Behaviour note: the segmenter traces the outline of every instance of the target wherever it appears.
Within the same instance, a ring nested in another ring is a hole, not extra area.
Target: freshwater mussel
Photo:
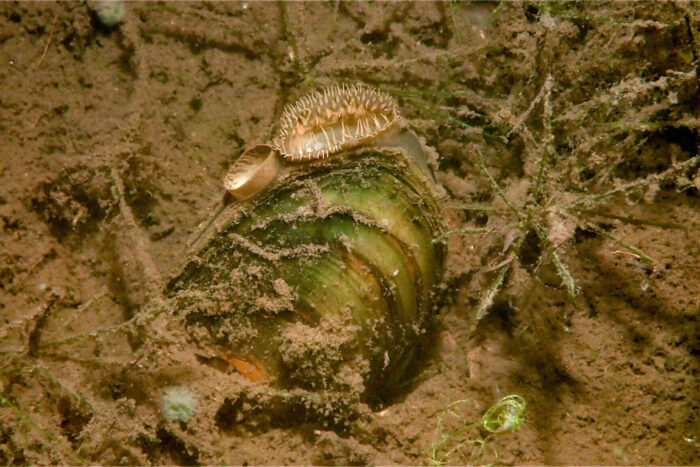
[[[396,388],[412,363],[426,331],[444,266],[442,193],[429,168],[429,161],[437,156],[403,123],[393,98],[369,87],[341,85],[310,94],[285,109],[271,142],[250,147],[234,164],[224,182],[228,192],[221,207],[193,243],[184,263],[167,284],[167,292],[184,315],[189,336],[252,381],[266,381],[277,387],[316,390],[350,391],[368,399],[383,395]]]

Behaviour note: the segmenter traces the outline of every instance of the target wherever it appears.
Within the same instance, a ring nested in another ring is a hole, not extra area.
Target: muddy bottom
[[[0,8],[0,339],[0,463],[5,464],[520,464],[700,464],[698,405],[700,266],[699,86],[700,8],[693,2],[557,3],[455,3],[434,3],[72,3],[1,3]],[[285,105],[314,90],[336,83],[363,83],[393,96],[406,123],[440,155],[433,168],[444,193],[449,254],[425,344],[395,390],[375,398],[314,387],[275,387],[251,377],[242,364],[215,354],[200,336],[188,332],[181,312],[162,294],[167,280],[185,259],[187,248],[220,206],[226,171],[245,149],[269,140]],[[506,396],[512,402],[484,424],[485,413]]]

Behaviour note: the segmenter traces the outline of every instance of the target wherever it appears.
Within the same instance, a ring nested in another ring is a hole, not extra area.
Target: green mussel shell
[[[220,356],[252,380],[266,380],[278,386],[357,391],[369,397],[394,389],[412,362],[434,304],[435,290],[442,278],[445,246],[440,237],[443,230],[443,215],[439,193],[422,155],[410,154],[403,148],[378,146],[357,148],[331,158],[287,169],[266,190],[242,202],[229,201],[197,240],[179,272],[168,282],[166,293],[176,301],[176,310],[184,314],[189,334],[200,343],[205,341]]]

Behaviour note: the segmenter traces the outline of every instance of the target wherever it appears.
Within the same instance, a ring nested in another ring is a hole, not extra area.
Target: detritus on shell
[[[344,84],[330,86],[321,91],[315,91],[301,98],[295,103],[285,107],[279,126],[272,142],[273,146],[286,160],[301,161],[324,158],[342,149],[346,149],[373,138],[399,122],[400,118],[395,101],[387,94],[370,87]]]

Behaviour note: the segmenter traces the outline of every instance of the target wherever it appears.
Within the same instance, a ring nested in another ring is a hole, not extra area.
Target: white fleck
[[[171,421],[180,422],[186,422],[196,411],[198,403],[196,394],[188,388],[179,386],[166,389],[162,397],[161,407],[161,411],[165,418]]]
[[[544,27],[547,29],[551,30],[556,28],[556,21],[554,17],[549,14],[549,12],[546,12],[541,15],[540,20]]]

